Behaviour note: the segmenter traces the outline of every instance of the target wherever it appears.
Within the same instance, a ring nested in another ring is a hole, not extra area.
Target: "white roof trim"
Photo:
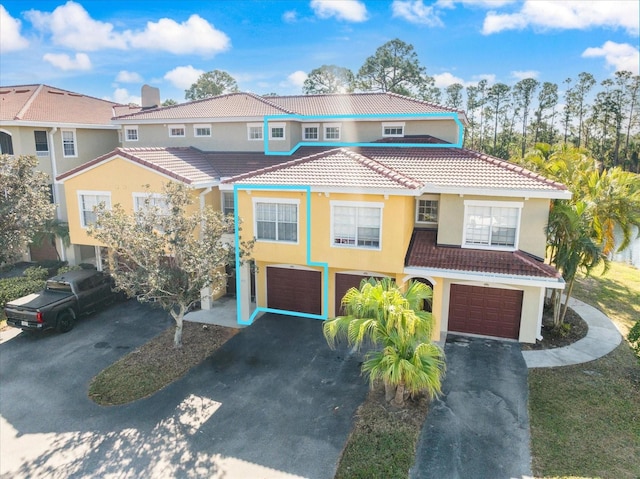
[[[476,281],[488,283],[496,283],[523,286],[533,286],[554,289],[565,289],[565,281],[561,278],[545,278],[529,276],[511,275],[495,273],[482,273],[469,271],[433,268],[405,267],[404,273],[410,275],[428,275],[450,279],[470,281]]]
[[[51,128],[57,127],[60,128],[91,129],[116,130],[120,127],[109,123],[101,124],[66,123],[62,122],[40,121],[35,121],[31,120],[27,121],[19,120],[0,120],[0,126],[34,127]]]

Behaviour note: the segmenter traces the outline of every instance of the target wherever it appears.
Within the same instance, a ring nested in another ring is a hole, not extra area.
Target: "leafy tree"
[[[510,86],[502,83],[496,83],[488,89],[487,94],[486,106],[487,114],[494,120],[493,143],[492,153],[496,155],[497,149],[498,125],[499,120],[507,113],[510,106],[509,101]]]
[[[136,296],[140,302],[157,302],[172,316],[176,323],[173,347],[180,348],[182,344],[182,333],[183,317],[200,297],[201,290],[207,286],[214,292],[222,290],[226,285],[225,267],[230,257],[229,247],[220,238],[232,225],[232,219],[209,207],[198,209],[192,207],[192,193],[184,184],[172,182],[165,185],[162,200],[148,195],[142,208],[133,214],[126,212],[119,204],[108,211],[103,203],[97,207],[96,224],[89,229],[89,233],[109,248],[108,267],[117,287],[131,297]]]
[[[185,90],[185,98],[188,100],[194,100],[203,99],[227,93],[238,92],[238,86],[236,80],[227,72],[219,70],[214,70],[202,74],[195,83],[193,83],[189,89]]]
[[[38,231],[34,235],[32,239],[32,243],[39,246],[46,241],[52,241],[58,260],[62,258],[61,257],[56,245],[55,238],[60,238],[64,247],[68,247],[71,245],[69,227],[68,223],[57,219],[51,219],[46,221]]]
[[[521,113],[522,127],[521,155],[525,156],[527,133],[528,117],[535,92],[539,86],[539,82],[532,78],[527,78],[518,82],[513,88],[513,93],[516,107],[520,108]]]
[[[425,72],[425,68],[421,66],[413,46],[398,39],[394,39],[384,44],[377,49],[374,55],[367,58],[357,74],[356,83],[357,88],[364,91],[374,91],[391,92],[411,96],[418,90],[423,82],[423,76]]]
[[[178,104],[178,102],[172,99],[167,99],[163,102],[162,102],[161,106],[164,107],[176,105]]]
[[[0,264],[12,261],[20,257],[26,245],[43,226],[54,217],[56,205],[51,203],[49,181],[46,173],[34,170],[38,165],[38,159],[34,156],[24,156],[0,155]]]
[[[534,112],[534,134],[533,145],[540,143],[538,142],[554,143],[554,123],[555,111],[558,101],[558,85],[550,82],[544,82],[538,96],[538,105]],[[550,123],[546,125],[546,120],[550,118]],[[547,113],[550,109],[551,114]]]
[[[441,378],[445,368],[443,351],[430,341],[433,319],[431,313],[424,311],[424,302],[431,300],[431,289],[421,282],[410,282],[406,291],[402,292],[391,279],[376,281],[371,279],[362,281],[360,289],[352,288],[346,293],[342,302],[346,315],[325,321],[323,331],[328,344],[333,347],[339,338],[346,338],[349,344],[359,348],[364,344],[372,344],[375,349],[368,351],[361,370],[369,376],[371,387],[378,379],[385,383],[386,399],[398,407],[403,406],[406,394],[426,391],[431,397],[441,393]]]
[[[451,108],[458,110],[463,107],[463,99],[462,95],[463,85],[459,83],[455,83],[446,87],[445,91],[446,95],[445,101],[445,105]]]
[[[582,131],[584,119],[588,108],[587,100],[587,96],[590,92],[596,83],[596,81],[592,74],[585,72],[581,72],[578,76],[578,82],[567,91],[566,99],[568,108],[572,115],[577,116],[577,146],[582,147]]]
[[[350,69],[334,65],[323,65],[320,67],[312,70],[304,82],[303,89],[303,94],[321,94],[344,93],[349,93],[353,91],[354,87],[354,74]]]

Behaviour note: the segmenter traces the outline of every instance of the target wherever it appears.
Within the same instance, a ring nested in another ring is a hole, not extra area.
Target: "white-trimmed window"
[[[263,140],[263,123],[247,123],[247,130],[248,140]]]
[[[61,130],[62,139],[63,155],[65,157],[77,157],[77,153],[76,136],[75,130]]]
[[[91,225],[95,224],[96,218],[95,207],[102,203],[105,204],[106,209],[111,209],[111,193],[104,191],[78,191],[78,203],[80,214],[81,227],[85,228]]]
[[[382,137],[404,137],[404,132],[405,122],[395,122],[393,123],[382,123]]]
[[[139,138],[138,133],[138,126],[129,126],[125,127],[125,135],[126,141],[138,141]]]
[[[271,123],[269,128],[270,136],[270,140],[285,140],[285,131],[286,123]]]
[[[224,215],[233,215],[235,211],[234,198],[234,192],[222,192],[222,210]]]
[[[158,208],[159,212],[164,215],[169,215],[169,209],[167,204],[166,199],[163,195],[155,193],[133,193],[134,205],[134,211],[137,212],[143,211],[146,209],[155,207]]]
[[[303,130],[303,139],[306,141],[315,141],[319,140],[319,124],[310,124],[308,125],[304,125]]]
[[[424,196],[416,200],[416,223],[433,225],[438,223],[439,200],[437,196]]]
[[[179,125],[175,124],[177,125],[168,125],[169,137],[184,137],[186,136],[185,131],[185,125]]]
[[[515,202],[489,202],[469,200],[465,202],[465,222],[463,247],[511,250],[517,249],[519,237],[521,211],[523,204]]]
[[[299,200],[276,199],[272,200],[268,199],[254,199],[254,216],[255,236],[258,241],[270,241],[296,243],[298,242],[298,212]]]
[[[34,133],[35,147],[37,156],[49,156],[49,151],[48,140],[46,131],[35,130]]]
[[[209,124],[196,124],[192,127],[194,128],[194,137],[210,137],[212,136],[211,129],[211,125]]]
[[[341,140],[341,123],[328,123],[324,125],[324,140]]]
[[[331,201],[331,223],[332,227],[331,236],[333,246],[379,249],[381,248],[382,203],[354,202]]]

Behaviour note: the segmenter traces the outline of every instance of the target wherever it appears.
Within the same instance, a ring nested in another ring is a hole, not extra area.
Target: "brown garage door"
[[[460,332],[515,339],[519,337],[523,291],[461,285],[452,285],[450,293],[449,325],[448,329],[453,332]]]
[[[302,270],[286,268],[271,267],[267,267],[267,304],[269,308],[320,315],[322,311],[321,301],[322,297],[321,274],[319,271]]]
[[[336,273],[335,278],[335,311],[336,315],[343,314],[341,303],[343,297],[350,288],[354,287],[359,289],[362,280],[371,278],[372,276],[358,275],[340,273]],[[375,280],[383,279],[380,277],[373,277]]]

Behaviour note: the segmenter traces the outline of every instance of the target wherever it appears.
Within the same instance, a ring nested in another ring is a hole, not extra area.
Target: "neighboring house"
[[[127,112],[127,107],[103,100],[41,84],[0,87],[0,153],[16,155],[35,155],[39,161],[38,169],[48,174],[51,180],[52,201],[57,204],[57,220],[67,221],[67,209],[63,190],[55,179],[59,175],[64,173],[117,147],[119,140],[118,126],[111,123],[111,118],[115,115]],[[57,251],[63,259],[74,263],[82,261],[82,250],[73,247],[66,249],[59,241],[54,249],[51,244],[30,248],[30,260],[55,259]]]
[[[382,93],[296,96],[264,98],[244,93],[236,93],[164,108],[151,109],[113,119],[122,129],[123,147],[59,176],[67,193],[72,242],[101,247],[85,233],[92,216],[89,206],[100,201],[133,209],[145,183],[158,192],[163,181],[176,180],[191,185],[200,202],[236,214],[243,220],[242,239],[256,238],[253,252],[257,308],[323,318],[340,314],[340,300],[347,290],[367,277],[391,277],[401,284],[413,278],[431,284],[434,294],[432,309],[436,322],[435,338],[448,331],[511,338],[533,343],[540,333],[545,288],[564,288],[560,274],[543,262],[546,240],[544,231],[551,199],[571,196],[565,187],[502,160],[460,148],[465,114],[394,94]],[[239,276],[239,322],[251,321],[249,267],[243,267]]]

